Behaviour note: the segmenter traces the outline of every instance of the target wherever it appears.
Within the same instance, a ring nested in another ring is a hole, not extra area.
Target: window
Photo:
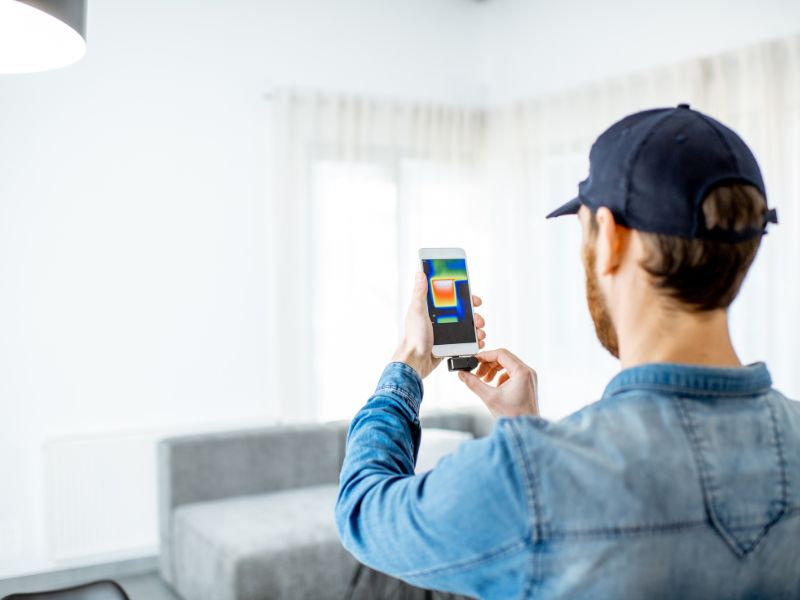
[[[400,339],[414,272],[419,269],[417,250],[421,247],[461,246],[467,251],[471,281],[479,283],[489,261],[484,217],[480,216],[475,175],[468,168],[434,161],[406,158],[391,164],[376,162],[316,161],[312,168],[312,266],[312,340],[314,373],[313,392],[316,416],[324,420],[352,417],[374,391],[378,378]],[[454,375],[441,368],[425,382],[429,407],[475,404],[476,400]]]
[[[397,185],[386,168],[376,164],[335,161],[319,161],[313,167],[312,219],[313,223],[312,294],[312,321],[314,382],[313,391],[317,415],[323,419],[349,418],[358,410],[376,386],[376,378],[388,361],[398,338],[398,277]]]

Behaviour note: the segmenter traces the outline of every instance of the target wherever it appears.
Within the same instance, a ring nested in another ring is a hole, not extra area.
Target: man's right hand
[[[459,377],[486,405],[492,414],[497,417],[512,417],[522,415],[538,415],[537,373],[508,350],[499,349],[482,352],[476,355],[480,364],[475,374],[464,371],[459,372]],[[496,387],[488,384],[499,374]]]

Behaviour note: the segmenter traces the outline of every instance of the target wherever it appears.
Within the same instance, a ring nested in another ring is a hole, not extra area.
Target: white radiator
[[[45,444],[45,474],[48,548],[52,560],[68,560],[95,555],[155,551],[158,543],[156,487],[156,442],[163,432],[106,436],[52,439]]]

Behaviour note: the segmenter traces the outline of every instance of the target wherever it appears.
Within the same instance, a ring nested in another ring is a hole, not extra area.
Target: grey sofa
[[[324,600],[343,599],[357,563],[340,545],[333,518],[339,472],[343,458],[347,423],[339,422],[331,424],[278,427],[178,437],[161,441],[158,450],[161,575],[184,600],[259,600],[283,598]],[[488,414],[463,411],[433,414],[422,418],[422,426],[471,432],[476,438],[488,434],[494,422]]]

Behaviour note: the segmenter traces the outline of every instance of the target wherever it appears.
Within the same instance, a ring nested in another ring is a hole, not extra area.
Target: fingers
[[[414,287],[414,295],[415,299],[421,297],[424,302],[425,297],[427,290],[427,279],[424,272],[420,271],[415,274]]]
[[[485,362],[480,364],[474,374],[480,379],[487,383],[491,383],[495,377],[499,372],[503,371],[503,367],[498,363],[491,363]],[[507,375],[504,372],[503,375]]]
[[[478,368],[475,372],[476,376],[483,378],[485,378],[490,372],[502,370],[502,366],[495,362],[481,362]]]
[[[426,277],[424,273],[420,271],[415,274],[414,285],[411,302],[411,306],[416,310],[422,310],[427,311],[427,305],[426,298],[428,286]]]
[[[487,383],[491,383],[494,379],[498,372],[502,371],[502,367],[499,365],[493,365],[483,379]]]
[[[491,367],[491,363],[485,363],[481,362],[475,372],[476,377],[483,378],[488,373]]]
[[[486,334],[483,329],[486,325],[485,320],[480,314],[474,312],[474,324],[476,328],[476,335],[477,337],[479,350],[485,348],[485,342]],[[482,303],[480,298],[473,295],[473,302],[475,306],[479,306]]]
[[[535,391],[538,384],[538,379],[536,371],[524,363],[512,353],[504,349],[479,352],[476,356],[480,363],[475,375],[482,378],[484,382],[491,382],[498,373],[500,375],[495,387],[499,387],[513,378],[518,379],[523,382],[529,382]]]
[[[535,371],[526,365],[508,350],[499,349],[481,352],[476,355],[480,363],[475,373],[460,372],[458,376],[484,403],[493,415],[500,416],[538,415],[537,394],[537,376]],[[497,386],[488,384],[497,377]]]
[[[477,307],[482,305],[482,299],[478,296],[473,294],[472,297],[472,301],[473,307]]]
[[[476,357],[481,363],[497,363],[507,370],[511,375],[529,368],[528,366],[512,353],[509,350],[501,349],[486,351],[477,354]]]
[[[484,402],[488,402],[494,392],[494,388],[482,382],[477,376],[465,371],[460,371],[458,375],[459,377],[467,386],[471,390]]]

